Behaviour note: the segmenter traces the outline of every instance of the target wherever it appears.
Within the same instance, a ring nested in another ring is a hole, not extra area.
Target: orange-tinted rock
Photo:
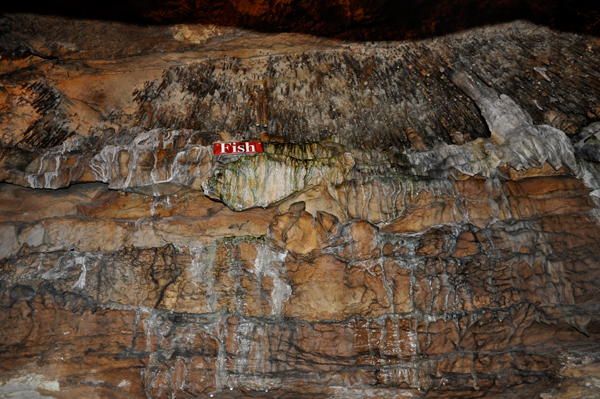
[[[361,302],[366,289],[363,282],[358,281],[346,272],[346,265],[330,256],[323,256],[311,262],[296,261],[288,267],[287,274],[295,284],[295,288],[289,300],[284,307],[283,315],[294,315],[302,319],[312,320],[343,319],[350,317],[356,313],[360,314],[363,309],[369,305]]]
[[[215,237],[242,236],[260,236],[265,234],[273,216],[278,212],[274,209],[265,210],[253,209],[243,214],[235,212],[196,193],[190,193],[180,196],[171,196],[151,198],[136,194],[109,192],[104,185],[91,184],[72,187],[63,191],[38,192],[40,197],[31,196],[26,189],[5,185],[6,190],[0,190],[0,220],[5,223],[0,226],[6,241],[15,245],[5,245],[6,254],[0,251],[5,256],[16,253],[24,245],[37,248],[72,249],[78,251],[113,251],[127,246],[144,247],[157,247],[173,243],[184,246],[194,246],[205,245],[213,241]],[[11,225],[15,221],[25,223],[17,233]]]
[[[444,234],[443,230],[434,229],[430,229],[423,234],[420,238],[421,241],[418,250],[415,252],[420,255],[433,256],[439,255],[447,250],[448,243],[447,240],[447,234]]]
[[[463,220],[462,214],[455,200],[438,200],[434,198],[428,193],[418,195],[408,207],[404,215],[394,220],[388,225],[380,230],[385,233],[390,232],[413,232],[424,231],[431,227],[457,222]]]
[[[286,249],[299,254],[307,254],[318,248],[319,244],[317,228],[317,222],[313,216],[306,212],[302,212],[294,224],[288,228],[285,234],[285,249]]]
[[[29,31],[2,37],[42,51],[19,60],[10,54],[0,60],[4,89],[0,91],[0,180],[38,189],[0,185],[0,395],[67,398],[302,397],[561,397],[594,395],[600,339],[598,258],[600,233],[597,205],[598,166],[581,159],[581,146],[572,147],[567,136],[595,118],[597,75],[595,40],[516,23],[419,44],[340,45],[323,39],[262,35],[228,28],[192,26],[155,27],[152,41],[136,28],[127,29],[136,45],[117,55],[96,47],[76,51],[26,39]],[[254,141],[265,130],[263,154],[214,156],[210,146],[216,141]],[[88,32],[99,25],[107,28],[105,37],[125,37],[109,24],[72,22],[51,32]],[[589,125],[573,142],[597,140],[596,125]],[[6,19],[27,23],[56,21],[30,15]],[[541,116],[564,132],[539,124]],[[526,94],[534,85],[535,103]],[[71,33],[69,43],[83,43]],[[60,60],[43,58],[56,53]]]
[[[330,194],[326,185],[321,184],[307,190],[291,196],[280,204],[278,208],[282,213],[288,212],[290,205],[296,202],[301,201],[305,203],[305,210],[312,215],[316,217],[319,212],[325,212],[333,215],[343,222],[347,218],[346,214],[338,202]]]
[[[305,203],[302,201],[291,205],[288,212],[274,217],[269,227],[269,237],[280,247],[298,254],[306,255],[317,249],[327,247],[330,243],[330,239],[338,233],[339,227],[339,221],[335,216],[322,212],[317,212],[316,218],[309,213],[304,211]]]
[[[2,346],[7,349],[19,347],[28,349],[19,351],[19,356],[3,354],[0,369],[3,369],[3,381],[21,376],[19,369],[42,375],[49,381],[57,381],[62,395],[70,395],[69,392],[80,390],[89,393],[89,381],[102,382],[109,392],[115,390],[122,389],[123,397],[141,395],[139,368],[145,365],[144,360],[118,356],[130,350],[135,339],[135,311],[90,309],[84,303],[80,303],[79,312],[74,312],[63,306],[52,298],[48,298],[42,303],[38,298],[28,303],[19,301],[12,308],[0,310],[0,317],[3,327],[3,337],[11,337],[2,341]],[[67,306],[74,307],[77,303],[69,302]]]
[[[468,231],[464,231],[456,238],[456,242],[454,250],[452,254],[453,257],[461,257],[474,255],[480,252],[480,248],[477,241],[476,236],[472,232]]]
[[[363,260],[381,256],[381,242],[378,229],[370,223],[360,220],[355,220],[350,221],[344,225],[342,230],[339,235],[348,241],[344,245],[344,250],[340,255],[348,259]]]
[[[282,215],[276,215],[271,222],[268,230],[270,239],[277,245],[281,248],[284,248],[286,244],[285,240],[285,236],[288,230],[299,217],[300,216],[292,213],[287,213]]]
[[[40,292],[51,292],[75,310],[95,306],[123,306],[136,308],[138,321],[125,319],[135,353],[160,353],[165,350],[176,350],[177,355],[167,359],[148,357],[143,386],[147,396],[181,395],[181,383],[198,396],[231,386],[272,390],[282,382],[297,390],[309,381],[301,377],[279,380],[251,378],[269,370],[299,370],[312,373],[331,372],[340,367],[395,367],[376,376],[365,369],[331,376],[336,381],[409,387],[443,387],[442,380],[460,387],[474,383],[472,370],[481,389],[493,389],[485,374],[500,373],[506,381],[518,381],[524,369],[556,376],[558,372],[548,357],[511,351],[511,345],[554,341],[566,348],[594,333],[594,321],[584,315],[570,315],[567,307],[595,305],[598,300],[596,263],[590,254],[597,250],[600,234],[596,220],[587,209],[566,207],[559,212],[549,210],[541,217],[523,221],[499,220],[479,227],[466,223],[461,228],[437,227],[420,234],[379,233],[377,226],[358,219],[341,224],[335,216],[319,211],[316,218],[304,211],[306,204],[294,203],[286,214],[275,216],[276,210],[252,210],[236,213],[192,193],[153,201],[137,194],[115,194],[95,185],[70,188],[66,193],[33,192],[52,206],[35,208],[35,197],[12,187],[5,191],[5,226],[11,226],[17,248],[0,266],[5,288],[2,301],[7,317],[3,347],[12,347],[26,339],[34,313],[26,303]],[[525,179],[513,184],[485,186],[482,182],[463,184],[461,196],[524,197],[541,201],[583,197],[587,191],[570,178],[536,183]],[[184,228],[203,222],[189,231],[205,231],[208,238],[245,228],[244,220],[259,221],[258,215],[271,224],[267,238],[236,237],[198,241],[198,246],[176,247],[163,244],[166,237],[185,237]],[[120,249],[134,232],[151,224],[159,247]],[[422,354],[443,358],[428,363],[437,376],[430,380],[411,365]],[[98,394],[107,394],[120,384],[119,372],[108,366],[101,376],[107,383]],[[67,395],[85,392],[79,378],[71,377],[61,394]],[[234,326],[221,327],[220,312],[233,312],[241,317]],[[227,356],[219,359],[221,333],[226,330]],[[11,207],[32,208],[29,214],[22,212],[11,219]],[[310,383],[325,389],[332,380],[317,378]],[[289,321],[259,321],[280,313]],[[60,250],[56,243],[77,245],[76,251]],[[9,363],[20,369],[29,362],[15,358]],[[187,375],[185,369],[191,364],[201,367]],[[234,381],[226,370],[232,371],[243,377]],[[338,359],[336,364],[325,364],[332,356]],[[493,355],[506,350],[507,358]],[[228,220],[240,225],[229,229]],[[44,247],[45,255],[33,249]],[[142,218],[136,231],[135,219]]]
[[[403,265],[397,263],[390,259],[385,261],[384,267],[387,284],[392,288],[394,308],[394,313],[407,313],[411,311],[412,307],[413,288],[411,280],[411,271],[402,267]]]
[[[338,218],[331,214],[324,212],[317,212],[316,221],[317,219],[317,233],[319,245],[322,248],[326,247],[330,243],[330,239],[335,236],[339,229],[340,225]]]

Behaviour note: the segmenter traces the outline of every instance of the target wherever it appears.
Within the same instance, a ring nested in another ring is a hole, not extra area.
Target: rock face
[[[8,31],[2,38],[14,55],[1,61],[3,88],[0,167],[0,397],[106,398],[273,397],[350,398],[456,397],[545,398],[596,397],[600,371],[600,168],[598,161],[599,52],[597,39],[557,33],[520,22],[418,43],[349,44],[290,35],[263,36],[239,30],[191,25],[154,28],[153,36],[133,28],[108,32],[123,39],[122,56],[94,45],[74,50],[65,43],[34,42],[32,33]],[[213,156],[212,142],[263,137],[265,152],[249,156]],[[14,56],[20,45],[60,55],[60,62],[35,55]],[[88,35],[103,22],[65,26]],[[263,55],[285,36],[284,55]],[[47,21],[43,17],[15,15],[4,18]],[[124,45],[138,37],[145,38],[138,49]],[[473,47],[491,51],[473,55]]]

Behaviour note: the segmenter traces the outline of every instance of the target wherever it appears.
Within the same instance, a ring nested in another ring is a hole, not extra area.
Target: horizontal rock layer
[[[434,220],[428,225],[397,221],[381,229],[357,218],[341,223],[335,216],[320,212],[314,218],[297,202],[285,214],[265,217],[262,226],[246,210],[232,217],[199,205],[203,197],[169,197],[161,205],[137,194],[118,194],[98,185],[76,186],[43,199],[29,189],[3,186],[3,234],[13,231],[17,238],[12,252],[2,262],[3,371],[9,378],[32,367],[60,385],[62,395],[76,395],[96,380],[92,393],[162,397],[227,393],[233,388],[238,396],[249,389],[277,394],[303,391],[343,397],[333,386],[345,386],[365,392],[386,387],[399,394],[409,388],[442,392],[470,387],[499,392],[512,385],[520,398],[551,391],[583,348],[593,360],[597,345],[599,286],[597,271],[600,235],[594,202],[587,196],[589,189],[572,177],[531,177],[498,185],[475,179],[462,182],[471,201],[455,199],[466,217]],[[181,226],[170,231],[159,226],[192,225],[210,211],[211,239],[186,235]],[[504,197],[514,217],[499,220],[490,216],[494,193]],[[422,214],[436,215],[435,205],[425,199],[412,206],[411,219],[429,220]],[[11,218],[16,203],[31,210]],[[26,203],[28,199],[50,204],[37,210]],[[159,238],[175,245],[137,239],[141,237]],[[254,231],[242,226],[248,217],[256,227]],[[101,233],[100,226],[108,226],[110,233]]]

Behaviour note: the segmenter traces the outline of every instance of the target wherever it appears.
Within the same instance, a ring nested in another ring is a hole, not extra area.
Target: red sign
[[[235,155],[248,154],[252,154],[256,153],[263,152],[263,142],[231,142],[229,143],[213,143],[213,149],[214,155],[219,155],[230,154]]]

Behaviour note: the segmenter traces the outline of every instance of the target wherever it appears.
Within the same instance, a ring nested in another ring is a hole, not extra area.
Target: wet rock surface
[[[111,58],[93,46],[81,52],[112,59],[83,61],[59,46],[65,62],[57,63],[35,56],[2,60],[6,105],[3,109],[0,168],[0,397],[117,398],[259,397],[366,398],[440,397],[554,398],[595,397],[600,376],[600,213],[598,207],[600,172],[596,155],[598,63],[596,40],[518,23],[421,43],[350,44],[296,37],[286,46],[287,55],[259,54],[269,47],[246,32],[217,29],[201,40],[191,34],[169,43],[167,27],[157,36],[160,47],[140,47],[140,53]],[[264,138],[264,154],[214,157],[213,142]],[[477,58],[468,48],[497,49]],[[238,52],[239,59],[215,57],[220,52]],[[68,28],[87,32],[95,25],[74,25]],[[102,86],[106,97],[90,94]],[[148,61],[145,71],[131,68]]]
[[[593,369],[598,349],[598,323],[600,230],[589,188],[573,177],[530,177],[494,188],[503,193],[513,217],[503,219],[486,216],[439,221],[425,227],[399,221],[381,228],[361,219],[340,220],[320,211],[315,218],[296,203],[282,215],[265,214],[262,231],[237,230],[249,211],[238,213],[226,228],[218,212],[209,220],[224,227],[213,227],[210,237],[186,236],[181,227],[168,232],[155,225],[177,219],[192,224],[202,216],[190,209],[193,196],[153,207],[138,194],[116,194],[102,185],[77,186],[60,193],[60,207],[23,212],[22,222],[3,215],[2,230],[14,232],[15,246],[0,264],[2,284],[2,370],[9,380],[33,370],[60,385],[60,393],[50,392],[57,397],[71,397],[83,392],[121,397],[185,397],[191,395],[273,396],[298,393],[343,397],[350,392],[364,396],[385,388],[387,395],[470,395],[489,394],[522,397],[560,391],[560,383],[569,379],[567,371],[584,364]],[[475,180],[469,196],[474,204],[492,204],[485,180]],[[39,195],[29,189],[4,186],[2,203],[11,210],[18,194]],[[146,220],[155,223],[152,234],[176,245],[137,240]],[[84,222],[92,225],[87,236],[77,233]],[[432,212],[425,202],[411,213]],[[111,233],[102,233],[97,226],[109,223]],[[131,209],[118,209],[125,199]]]

